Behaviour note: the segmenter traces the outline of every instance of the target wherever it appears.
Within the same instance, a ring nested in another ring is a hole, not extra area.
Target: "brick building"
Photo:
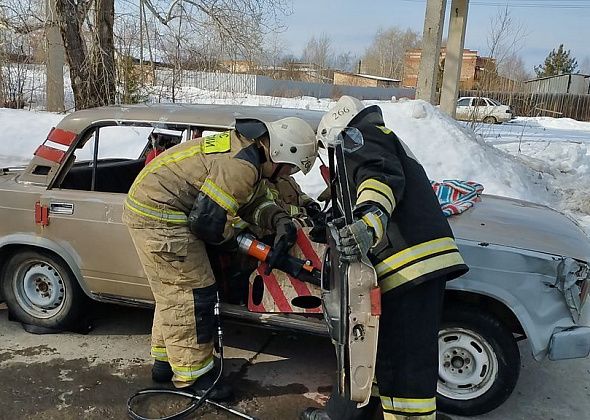
[[[495,60],[488,57],[480,57],[475,50],[464,49],[459,86],[463,90],[470,90],[478,88],[478,83],[481,79],[485,68],[488,73],[495,73]],[[404,74],[402,82],[402,87],[417,87],[417,82],[418,72],[421,56],[421,49],[413,49],[406,52],[404,63]],[[439,84],[442,82],[442,71],[443,65],[446,55],[446,48],[442,47],[441,51],[439,64],[441,69]]]

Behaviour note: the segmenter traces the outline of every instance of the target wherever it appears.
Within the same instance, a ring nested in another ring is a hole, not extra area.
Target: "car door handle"
[[[61,214],[72,215],[74,211],[74,204],[72,203],[58,202],[53,202],[49,204],[49,212],[53,214]]]

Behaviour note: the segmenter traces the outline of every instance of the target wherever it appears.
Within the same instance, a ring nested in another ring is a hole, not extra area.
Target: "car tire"
[[[445,310],[439,336],[439,377],[437,389],[437,404],[440,410],[447,413],[468,416],[484,414],[500,406],[511,394],[517,382],[520,371],[520,353],[516,342],[510,330],[494,316],[474,306],[463,305],[457,306],[448,306]]]
[[[2,293],[4,297],[12,318],[25,324],[52,330],[64,330],[76,327],[86,298],[70,269],[61,259],[49,253],[35,250],[18,251],[10,257],[5,265],[1,276],[2,284]]]
[[[487,116],[483,119],[483,123],[490,124],[495,124],[497,123],[497,119],[493,116]]]

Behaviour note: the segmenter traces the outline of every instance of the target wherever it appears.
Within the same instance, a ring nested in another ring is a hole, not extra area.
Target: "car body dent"
[[[123,194],[51,188],[73,164],[72,154],[94,127],[109,125],[167,125],[229,127],[236,116],[258,117],[269,120],[294,114],[302,117],[315,127],[323,112],[256,107],[212,106],[204,105],[186,106],[170,104],[160,105],[101,108],[76,112],[65,117],[56,127],[77,134],[61,163],[49,162],[38,156],[34,156],[25,170],[0,171],[0,213],[4,220],[0,228],[0,249],[7,245],[28,245],[47,249],[57,254],[68,264],[85,293],[94,299],[131,304],[149,305],[153,299],[130,237],[121,221]],[[528,337],[534,357],[540,359],[547,353],[552,334],[590,325],[589,299],[580,299],[578,283],[588,283],[587,264],[590,259],[590,241],[576,224],[564,215],[545,206],[519,200],[482,194],[481,200],[465,213],[448,218],[464,258],[472,270],[466,275],[448,283],[448,289],[478,294],[497,300],[511,310]],[[53,201],[73,205],[73,215],[51,214],[48,227],[35,226],[33,214],[36,201],[48,206]],[[45,175],[36,173],[37,166],[50,167]],[[288,313],[271,317],[289,319]],[[87,227],[80,222],[91,222]],[[272,318],[255,315],[261,319]],[[102,236],[94,237],[98,231]],[[564,335],[559,341],[568,339]]]
[[[567,329],[580,326],[579,312],[570,309],[567,304],[566,294],[559,288],[560,278],[564,277],[564,267],[583,269],[588,266],[570,259],[538,252],[514,249],[505,246],[458,240],[460,251],[470,268],[469,273],[448,283],[447,289],[484,295],[502,303],[513,313],[523,329],[529,341],[534,358],[541,361],[548,352],[551,338],[554,333]],[[580,293],[579,289],[571,280],[568,284],[572,294]]]

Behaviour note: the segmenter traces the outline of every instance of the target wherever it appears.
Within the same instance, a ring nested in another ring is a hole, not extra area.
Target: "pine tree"
[[[570,56],[570,50],[565,51],[563,43],[561,44],[556,52],[554,48],[549,54],[542,65],[536,66],[534,69],[538,77],[552,76],[562,74],[576,73],[577,66],[577,62],[575,58]]]

